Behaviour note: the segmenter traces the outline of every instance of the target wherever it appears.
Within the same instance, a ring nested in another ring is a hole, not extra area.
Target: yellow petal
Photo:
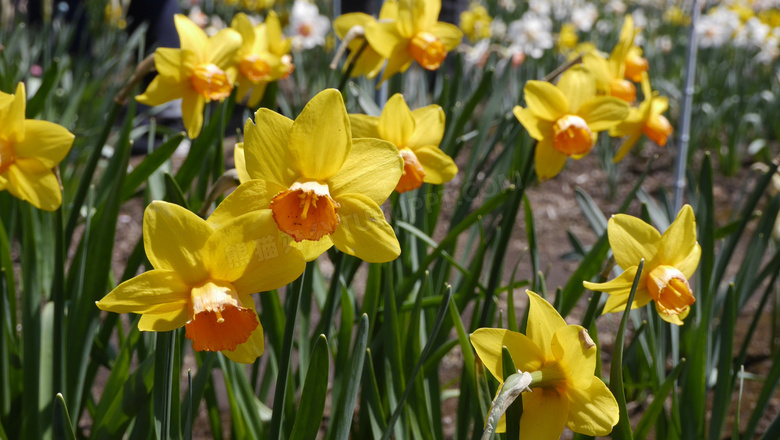
[[[267,38],[267,44],[270,51],[275,54],[280,56],[288,52],[289,52],[289,44],[285,45],[283,40],[280,20],[277,14],[273,11],[269,11],[265,21],[265,34]]]
[[[530,111],[537,117],[544,120],[554,122],[569,111],[569,104],[564,94],[555,86],[547,82],[531,80],[526,83],[524,90],[525,100]]]
[[[419,0],[401,0],[399,7],[397,20],[395,24],[398,29],[399,33],[405,37],[409,38],[417,32],[417,22],[422,20],[424,13],[424,4]]]
[[[441,0],[412,0],[415,6],[414,11],[418,24],[418,30],[430,30],[437,22],[441,8]]]
[[[154,268],[164,270],[173,270],[187,283],[194,284],[203,280],[207,274],[206,270],[203,264],[202,251],[213,230],[206,222],[195,214],[180,206],[162,201],[154,201],[145,209],[143,227],[144,247],[148,258]]]
[[[520,333],[503,329],[489,328],[480,328],[470,335],[470,340],[479,358],[486,367],[499,382],[503,382],[502,346],[506,346],[517,369],[524,372],[537,371],[542,365],[544,361],[544,356],[541,350],[526,336]]]
[[[628,300],[630,291],[624,294],[614,294],[609,296],[605,305],[603,312],[603,314],[610,313],[621,313],[625,310]],[[641,283],[636,292],[634,300],[633,299],[631,310],[643,307],[653,300],[646,287],[642,286]]]
[[[690,306],[685,310],[679,314],[673,315],[669,315],[663,312],[660,306],[656,302],[656,310],[659,316],[665,321],[671,324],[682,326],[684,323],[685,316],[686,318],[690,312]]]
[[[415,129],[412,135],[407,141],[407,146],[413,149],[419,146],[440,146],[443,136],[445,128],[445,114],[442,108],[437,105],[433,104],[412,111],[412,115],[415,121]]]
[[[622,160],[630,151],[636,143],[642,136],[642,132],[638,130],[638,132],[631,134],[623,143],[618,151],[615,155],[613,159],[613,163],[616,163]]]
[[[260,210],[237,217],[216,230],[206,244],[204,254],[205,263],[212,279],[223,280],[232,283],[239,294],[249,294],[276,289],[290,283],[302,274],[305,264],[301,253],[290,246],[290,242],[282,239],[270,210]]]
[[[49,212],[54,211],[62,205],[62,195],[59,182],[53,172],[49,171],[41,173],[25,173],[20,165],[21,159],[17,159],[17,163],[10,166],[6,174],[8,181],[7,188],[10,194],[17,198],[28,202],[37,208]]]
[[[383,57],[389,59],[398,48],[405,48],[411,35],[407,37],[402,36],[398,29],[396,22],[376,22],[368,24],[365,28],[365,35],[371,46],[375,51]]]
[[[346,161],[352,146],[350,124],[341,93],[335,89],[326,89],[312,98],[294,122],[290,131],[288,147],[295,166],[303,177],[324,181],[335,175]]]
[[[264,180],[254,179],[241,184],[226,198],[221,202],[207,220],[208,225],[214,229],[220,228],[230,222],[235,218],[251,212],[268,209],[272,198],[280,192],[285,191],[288,187],[283,187]]]
[[[436,22],[430,29],[431,34],[439,38],[446,48],[448,52],[453,50],[458,47],[462,40],[463,36],[463,32],[456,26],[452,24],[443,22]]]
[[[529,300],[529,307],[528,320],[526,334],[544,354],[545,358],[551,361],[556,359],[551,349],[551,345],[553,340],[553,336],[558,329],[566,327],[566,323],[560,315],[549,302],[530,290],[526,290]]]
[[[625,118],[628,114],[628,106],[626,102],[617,98],[603,96],[605,97],[597,97],[587,101],[580,108],[577,114],[585,120],[592,131],[596,132],[607,130],[615,125]]]
[[[415,130],[415,121],[409,108],[404,99],[402,94],[397,93],[388,100],[379,118],[378,129],[381,138],[390,142],[400,148],[407,146],[407,141],[411,136]]]
[[[393,20],[397,19],[398,15],[398,8],[399,8],[397,0],[386,0],[383,4],[380,11],[379,16],[379,20]]]
[[[615,279],[602,283],[596,283],[585,281],[583,281],[583,286],[590,290],[603,292],[612,295],[614,294],[625,295],[629,294],[638,268],[638,266],[633,266],[628,268]]]
[[[157,48],[154,55],[155,68],[159,75],[176,82],[181,81],[182,61],[182,53],[181,49],[171,48]]]
[[[567,426],[573,431],[582,434],[592,436],[607,436],[619,420],[619,411],[615,397],[606,385],[597,376],[592,376],[590,386],[584,389],[567,389],[567,395],[569,402],[569,409]]]
[[[638,265],[641,259],[645,260],[646,267],[651,264],[656,255],[661,236],[657,230],[640,219],[624,214],[616,214],[611,217],[608,223],[608,231],[609,241],[617,264],[623,269]]]
[[[520,422],[520,431],[523,438],[538,440],[558,440],[561,436],[565,427],[569,410],[569,403],[567,398],[560,395],[554,388],[536,388],[531,392],[522,393],[523,403],[523,412]]]
[[[355,59],[365,39],[356,40],[349,46],[357,46],[350,49],[351,53],[347,61],[354,64],[350,77],[366,76],[367,78],[372,79],[378,75],[384,65],[385,59],[369,46],[365,47],[356,61]],[[348,67],[345,64],[345,69]]]
[[[230,28],[224,28],[208,40],[208,51],[209,57],[208,61],[225,70],[233,64],[237,52],[241,46],[242,42],[241,34]]]
[[[610,88],[610,84],[613,78],[613,74],[611,73],[608,61],[601,56],[598,52],[594,51],[583,56],[583,65],[592,73],[597,91],[601,94],[609,94]]]
[[[246,14],[239,12],[232,19],[230,27],[239,33],[242,39],[242,43],[238,53],[245,54],[251,52],[255,42],[255,32],[254,27]]]
[[[175,14],[174,19],[175,25],[179,36],[180,46],[182,50],[187,50],[193,52],[200,63],[207,61],[208,38],[204,31],[187,17],[181,14]]]
[[[436,184],[442,184],[453,179],[458,171],[458,167],[452,159],[436,146],[424,146],[414,149],[413,151],[424,170],[425,175],[423,181],[427,183]]]
[[[159,75],[152,80],[145,92],[141,95],[136,96],[136,100],[140,103],[150,106],[157,106],[173,100],[182,98],[187,92],[192,90],[191,86],[184,82],[178,82]]]
[[[171,331],[184,326],[190,318],[190,312],[189,308],[186,304],[182,307],[180,307],[175,310],[158,313],[151,313],[143,314],[139,320],[138,325],[139,330],[144,331],[155,331],[159,332],[166,331]]]
[[[531,137],[541,142],[545,137],[552,139],[552,126],[551,122],[539,119],[529,110],[516,105],[513,110],[513,113],[523,126]]]
[[[182,113],[183,123],[190,139],[195,139],[200,133],[203,123],[203,114],[205,103],[204,98],[193,90],[190,90],[182,96]]]
[[[258,106],[263,96],[269,82],[261,81],[262,82],[255,83],[252,89],[252,92],[249,98],[247,103],[249,107],[254,108]]]
[[[14,145],[15,154],[19,157],[35,158],[41,162],[46,168],[53,168],[63,160],[69,151],[74,141],[74,135],[62,126],[47,121],[27,120],[25,123],[25,133],[24,140]]]
[[[351,152],[345,163],[337,173],[326,181],[333,198],[337,199],[344,194],[360,194],[369,198],[377,205],[381,205],[390,195],[400,179],[403,171],[403,162],[396,147],[391,143],[378,139],[360,138],[354,140]]]
[[[406,71],[410,66],[414,60],[410,52],[406,49],[406,45],[402,47],[394,52],[388,60],[384,70],[380,84],[397,73]]]
[[[664,264],[676,267],[677,264],[685,260],[693,253],[697,251],[696,232],[696,224],[693,210],[690,205],[685,204],[680,211],[675,220],[664,233],[660,239],[660,243],[658,247],[658,254],[659,264]],[[689,267],[693,262],[696,266],[698,261],[689,261]]]
[[[333,246],[333,242],[329,236],[323,236],[319,241],[313,241],[305,240],[298,243],[293,241],[291,237],[289,238],[292,242],[292,246],[301,251],[306,262],[309,262],[314,260]]]
[[[701,247],[697,242],[694,247],[688,255],[682,260],[675,263],[675,267],[688,279],[692,277],[696,270],[698,266],[700,260],[701,254]]]
[[[536,173],[540,181],[548,180],[556,176],[563,168],[566,162],[567,156],[557,151],[552,144],[552,138],[546,138],[537,143],[535,154],[535,165]]]
[[[247,170],[249,176],[255,179],[262,179],[284,187],[289,187],[295,181],[297,174],[292,167],[292,158],[288,149],[293,121],[279,114],[264,108],[260,108],[255,115],[256,124],[248,119],[245,125],[245,132],[244,147],[246,156]]]
[[[334,31],[340,39],[343,39],[346,34],[355,26],[364,26],[369,23],[375,22],[375,19],[370,15],[360,12],[354,12],[341,15],[333,20]]]
[[[588,388],[595,373],[598,349],[584,328],[577,325],[569,325],[556,330],[552,337],[551,350],[560,367],[564,370],[568,378],[568,388]]]
[[[253,363],[257,358],[263,354],[264,350],[264,335],[262,326],[258,316],[258,324],[252,332],[246,342],[239,344],[235,350],[224,350],[220,352],[234,362],[249,364]],[[246,296],[241,298],[242,305],[256,311],[254,302],[250,296]]]
[[[633,19],[631,15],[626,15],[617,44],[610,55],[609,62],[612,73],[616,78],[623,78],[625,69],[625,59],[633,45],[635,34]]]
[[[19,82],[15,94],[10,98],[6,97],[5,100],[7,104],[0,108],[0,127],[2,127],[2,133],[0,133],[0,138],[15,144],[23,140],[24,136],[25,126],[26,93],[24,83]]]
[[[235,168],[241,183],[245,183],[251,180],[246,168],[246,161],[244,148],[244,144],[245,143],[241,142],[236,144],[234,148],[234,160]]]
[[[335,199],[340,205],[338,212],[340,222],[335,232],[331,237],[335,246],[341,251],[370,263],[379,263],[391,261],[400,255],[401,249],[392,227],[386,221],[383,213],[377,204],[367,196],[360,194],[345,194]]]
[[[351,114],[349,115],[352,134],[353,138],[380,138],[378,130],[378,123],[379,119],[378,117],[359,114]],[[354,151],[354,144],[353,149]]]
[[[99,309],[116,313],[135,313],[142,314],[162,305],[169,311],[183,309],[187,309],[189,303],[191,288],[174,270],[151,270],[122,283],[96,303]]]
[[[568,113],[577,113],[581,106],[586,102],[596,96],[596,82],[591,71],[582,65],[578,65],[571,68],[562,75],[557,85],[558,89],[565,95],[568,102]]]

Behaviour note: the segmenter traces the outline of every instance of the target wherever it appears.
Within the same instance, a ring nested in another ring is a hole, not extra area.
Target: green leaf
[[[644,259],[639,264],[622,318],[620,324],[615,341],[615,345],[611,364],[610,379],[609,387],[617,401],[619,409],[620,418],[617,424],[613,429],[612,434],[612,438],[618,440],[629,440],[633,439],[626,403],[623,378],[623,354],[626,328],[631,308],[644,265]]]
[[[175,340],[176,336],[174,331],[156,332],[155,361],[154,376],[156,385],[153,392],[154,401],[155,427],[155,431],[158,439],[163,440],[170,439],[171,427],[172,385],[174,374],[174,350],[176,345]],[[175,377],[178,382],[178,374]]]
[[[55,440],[76,440],[76,438],[64,399],[61,393],[57,393],[54,403],[54,407],[53,436]]]
[[[653,401],[646,409],[633,433],[635,439],[640,440],[646,438],[650,430],[662,412],[668,395],[674,387],[679,376],[682,371],[686,360],[682,360],[671,372],[667,377],[663,384],[654,392]]]
[[[327,338],[320,334],[314,346],[305,381],[301,393],[301,401],[289,440],[304,440],[316,438],[323,417],[327,396],[329,372],[330,368]]]
[[[506,440],[520,440],[520,420],[523,410],[522,393],[509,407],[505,413],[506,421]],[[503,378],[504,382],[511,374],[517,374],[517,368],[516,368],[510,353],[505,345],[502,348],[502,356]]]
[[[122,191],[123,200],[128,200],[133,196],[139,186],[144,182],[162,165],[166,162],[177,149],[184,137],[184,133],[179,133],[166,141],[145,158],[126,178]]]
[[[40,85],[37,91],[33,97],[29,99],[26,105],[26,119],[35,119],[41,112],[44,106],[46,100],[50,95],[52,90],[56,84],[59,76],[59,59],[53,59],[49,67],[43,77]]]
[[[333,430],[329,438],[333,440],[348,440],[358,396],[359,387],[367,349],[369,324],[367,315],[363,314],[360,320],[346,379],[343,383],[340,401],[335,404],[333,423]]]

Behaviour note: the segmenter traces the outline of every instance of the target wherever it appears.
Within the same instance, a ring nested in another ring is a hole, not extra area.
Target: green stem
[[[337,89],[343,93],[347,82],[358,60],[362,54],[364,50],[368,47],[368,41],[364,40],[363,44],[361,46],[358,50],[356,54],[352,59],[352,61],[348,64],[347,68],[343,73]]]

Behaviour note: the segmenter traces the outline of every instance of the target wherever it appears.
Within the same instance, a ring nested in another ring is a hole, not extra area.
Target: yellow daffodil
[[[7,190],[15,197],[28,202],[37,208],[47,211],[54,211],[62,205],[62,194],[59,181],[53,170],[65,157],[69,151],[74,140],[74,135],[61,126],[50,122],[25,119],[26,97],[24,84],[19,82],[15,94],[11,95],[0,92],[0,191]]]
[[[612,393],[600,378],[594,375],[598,349],[583,327],[576,325],[568,325],[552,305],[532,291],[526,291],[529,297],[529,312],[527,328],[527,335],[503,329],[484,328],[476,330],[469,338],[483,364],[499,382],[503,383],[502,347],[506,346],[517,370],[532,374],[531,391],[522,394],[523,412],[520,421],[520,428],[523,438],[543,440],[559,439],[565,426],[575,432],[591,436],[604,436],[610,433],[619,420],[618,405]],[[505,432],[505,418],[501,418],[495,432]]]
[[[663,20],[675,26],[685,27],[690,25],[691,18],[685,11],[678,6],[675,5],[670,7],[664,12],[663,16]]]
[[[239,173],[254,179],[243,183],[219,205],[210,218],[221,223],[244,212],[270,210],[280,230],[294,240],[309,262],[334,245],[341,251],[369,262],[385,262],[395,259],[400,253],[400,247],[392,227],[388,224],[380,207],[393,191],[403,172],[403,162],[396,147],[389,142],[378,139],[352,138],[349,119],[340,92],[328,88],[314,97],[294,121],[267,109],[259,109],[255,115],[256,123],[247,121],[243,146],[245,165],[238,165]]]
[[[559,35],[558,42],[557,46],[559,51],[566,54],[571,53],[577,46],[579,40],[578,39],[577,28],[573,24],[569,23],[564,23],[561,28]]]
[[[597,79],[597,87],[601,93],[620,98],[627,102],[632,103],[636,100],[636,86],[625,78],[641,78],[641,73],[647,70],[647,61],[642,58],[640,52],[633,48],[634,39],[636,34],[632,16],[627,14],[620,35],[619,40],[608,59],[604,59],[598,52],[592,52],[584,55],[583,64],[594,73]]]
[[[341,39],[347,38],[349,32],[357,27],[363,30],[356,35],[349,37],[348,48],[350,53],[345,64],[344,68],[354,63],[354,67],[350,74],[351,77],[364,76],[368,78],[374,78],[379,74],[386,59],[366,43],[365,28],[377,22],[373,17],[364,13],[356,12],[342,15],[334,20],[333,25],[337,36]],[[379,21],[394,22],[398,17],[398,3],[393,0],[388,0],[383,3],[379,16]]]
[[[654,228],[638,218],[621,214],[614,215],[608,222],[608,234],[615,260],[624,272],[616,278],[605,283],[583,282],[585,287],[592,290],[605,292],[610,295],[604,309],[604,313],[619,312],[625,308],[640,260],[645,260],[632,308],[642,307],[651,301],[655,302],[656,311],[663,320],[681,326],[695,300],[688,281],[697,268],[702,251],[696,240],[696,228],[693,210],[689,205],[685,205],[678,214],[676,219],[662,235]]]
[[[514,114],[528,132],[530,136],[538,141],[535,153],[536,172],[540,180],[550,179],[558,174],[565,164],[567,156],[578,160],[588,153],[596,142],[597,132],[609,129],[625,118],[629,109],[625,102],[613,97],[595,96],[595,85],[585,69],[578,67],[567,71],[556,86],[542,81],[528,81],[524,88],[525,100],[529,108],[515,107]]]
[[[454,49],[460,44],[463,34],[457,26],[437,21],[441,7],[441,0],[403,0],[399,2],[398,13],[398,20],[393,22],[376,22],[368,25],[365,30],[366,36],[372,48],[383,57],[388,59],[382,78],[384,80],[399,72],[405,72],[415,59],[426,70],[437,70],[446,57],[447,53]]]
[[[204,31],[185,16],[177,14],[174,19],[180,42],[181,49],[167,48],[159,48],[155,51],[154,60],[158,74],[143,94],[136,97],[138,102],[152,106],[156,106],[175,99],[182,99],[181,107],[184,125],[190,138],[196,138],[200,133],[203,122],[203,111],[205,103],[215,100],[222,100],[230,96],[237,73],[234,61],[235,54],[241,46],[241,35],[231,29],[223,29],[211,38],[207,37]]]
[[[458,172],[457,166],[451,158],[438,148],[444,134],[445,122],[444,112],[439,105],[431,105],[412,111],[409,108],[401,94],[396,94],[387,101],[380,117],[355,114],[349,114],[353,138],[377,138],[389,141],[397,147],[404,161],[404,172],[395,189],[399,194],[418,188],[424,183],[441,184],[451,180]]]
[[[643,134],[660,146],[666,146],[667,138],[673,133],[673,128],[667,118],[662,115],[668,108],[668,99],[651,90],[649,80],[645,72],[642,81],[643,94],[645,98],[638,108],[631,108],[627,117],[617,125],[610,130],[610,136],[617,137],[628,136],[614,157],[613,162],[617,162],[623,159]]]
[[[262,98],[267,85],[272,82],[288,77],[294,69],[289,53],[291,48],[291,40],[283,38],[280,21],[276,13],[270,11],[264,23],[254,27],[248,17],[241,12],[235,15],[230,26],[242,36],[242,44],[236,54],[236,63],[238,67],[238,83],[237,98],[241,100],[248,96],[248,105],[255,108]]]
[[[485,7],[474,2],[468,10],[461,12],[460,17],[460,28],[467,37],[473,42],[491,37],[491,27],[492,19]]]
[[[251,294],[276,289],[287,284],[300,276],[305,265],[301,252],[282,243],[270,212],[236,217],[216,229],[214,222],[205,220],[177,205],[156,201],[149,205],[144,214],[143,237],[146,254],[154,269],[122,283],[96,304],[100,309],[118,313],[142,313],[138,326],[142,331],[169,331],[185,325],[187,338],[191,339],[195,350],[220,351],[235,362],[252,363],[264,350],[263,333]]]

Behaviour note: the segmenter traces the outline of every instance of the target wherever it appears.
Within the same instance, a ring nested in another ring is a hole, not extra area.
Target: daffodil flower
[[[242,42],[240,34],[231,29],[223,29],[209,39],[205,32],[184,15],[176,14],[174,19],[180,42],[181,49],[167,48],[158,48],[155,52],[154,59],[157,75],[143,94],[136,97],[138,102],[151,106],[156,106],[175,99],[182,99],[183,122],[189,137],[194,139],[199,135],[203,122],[203,112],[205,103],[215,100],[223,100],[230,96],[237,74],[234,58]]]
[[[63,127],[52,122],[25,119],[26,97],[24,84],[19,82],[15,94],[11,95],[0,92],[0,191],[7,190],[15,197],[28,202],[37,208],[47,211],[54,211],[62,205],[62,194],[59,182],[53,170],[65,157],[69,151],[75,136]]]
[[[469,9],[460,13],[460,28],[469,39],[474,42],[491,37],[491,24],[493,20],[484,6],[474,3],[473,2]]]
[[[457,164],[439,148],[444,133],[445,119],[444,111],[437,105],[431,105],[412,111],[409,108],[401,94],[396,94],[387,101],[380,117],[355,114],[349,114],[353,138],[377,138],[389,141],[397,147],[404,162],[404,172],[395,189],[399,194],[418,188],[424,183],[441,184],[450,180],[458,173]]]
[[[619,420],[618,405],[612,393],[600,378],[594,375],[596,367],[598,349],[583,327],[576,325],[568,325],[552,305],[532,291],[526,291],[529,297],[529,314],[527,328],[527,335],[503,329],[483,328],[476,330],[469,338],[483,364],[499,382],[503,383],[502,347],[506,346],[517,370],[532,374],[531,391],[522,394],[523,412],[520,421],[520,431],[524,438],[543,440],[559,439],[565,426],[577,433],[592,436],[604,436],[610,433]],[[506,420],[502,417],[495,432],[506,432]]]
[[[437,70],[449,52],[456,48],[461,42],[463,34],[457,26],[448,23],[438,22],[438,18],[441,7],[441,0],[403,0],[398,4],[398,21],[390,22],[376,22],[367,26],[365,30],[366,36],[372,48],[388,61],[382,77],[382,81],[399,72],[405,72],[413,61],[417,61],[422,67],[428,70]]]
[[[617,162],[623,159],[643,134],[660,146],[666,146],[667,138],[673,133],[673,127],[667,118],[662,115],[668,108],[668,99],[651,90],[649,80],[646,73],[643,73],[642,85],[644,100],[638,108],[631,108],[627,117],[617,125],[610,129],[610,136],[617,137],[628,136],[614,157],[612,162]]]
[[[681,326],[695,300],[688,281],[697,268],[702,251],[696,240],[696,228],[693,210],[689,205],[685,205],[678,214],[676,219],[662,235],[654,228],[638,218],[621,214],[615,215],[608,221],[608,234],[615,261],[625,271],[616,278],[605,283],[583,282],[585,287],[592,290],[605,292],[610,295],[604,308],[604,313],[620,312],[625,308],[640,260],[644,259],[645,263],[631,308],[643,307],[651,301],[655,302],[656,311],[663,320]]]
[[[305,265],[302,254],[281,241],[270,212],[236,217],[216,229],[214,222],[203,220],[186,209],[170,203],[155,201],[148,206],[144,214],[143,238],[146,254],[154,269],[122,283],[96,304],[100,309],[117,313],[142,313],[138,326],[141,331],[168,331],[185,326],[187,338],[191,339],[195,350],[220,351],[235,362],[252,363],[264,350],[263,333],[251,294],[276,289],[287,284],[300,276]]]
[[[355,64],[350,74],[351,77],[364,76],[368,78],[376,78],[387,60],[369,45],[362,47],[366,43],[365,29],[377,22],[373,17],[364,13],[356,12],[342,15],[335,19],[333,24],[336,34],[340,39],[344,39],[350,31],[357,26],[363,28],[363,37],[353,37],[349,42],[347,47],[350,53],[345,64],[345,69],[351,64]],[[397,19],[398,11],[398,3],[393,0],[388,0],[383,3],[379,16],[379,21],[392,22]]]
[[[403,162],[397,148],[389,142],[378,139],[352,138],[349,119],[340,92],[334,89],[327,89],[314,97],[294,121],[267,109],[257,110],[254,122],[246,121],[244,145],[245,165],[238,164],[239,174],[252,179],[243,183],[219,205],[209,219],[222,223],[245,212],[270,210],[280,231],[288,235],[302,251],[307,261],[311,261],[333,245],[341,251],[369,262],[387,262],[400,256],[400,246],[392,228],[387,222],[380,207],[393,191],[403,172]]]
[[[538,141],[535,153],[536,172],[540,180],[550,179],[558,174],[565,165],[568,156],[578,160],[588,153],[595,144],[598,132],[609,129],[625,118],[629,109],[625,102],[613,97],[595,97],[595,86],[585,70],[581,68],[572,68],[562,77],[557,86],[541,81],[528,81],[524,88],[525,100],[529,108],[515,107],[514,114],[528,132],[530,136]]]
[[[627,14],[620,35],[619,40],[608,59],[604,59],[597,50],[583,55],[583,64],[589,69],[593,71],[597,79],[599,92],[619,98],[629,103],[633,103],[636,99],[636,86],[625,78],[631,78],[641,77],[642,69],[647,70],[647,63],[642,64],[642,58],[637,53],[637,49],[632,49],[636,33],[632,16]]]
[[[289,53],[291,48],[291,40],[283,38],[280,21],[275,12],[269,11],[265,23],[254,27],[248,18],[243,12],[235,15],[231,24],[231,28],[237,31],[242,36],[242,44],[236,54],[236,63],[238,67],[238,86],[237,95],[238,99],[243,99],[248,96],[248,105],[255,108],[262,98],[268,83],[288,77],[294,69]]]

